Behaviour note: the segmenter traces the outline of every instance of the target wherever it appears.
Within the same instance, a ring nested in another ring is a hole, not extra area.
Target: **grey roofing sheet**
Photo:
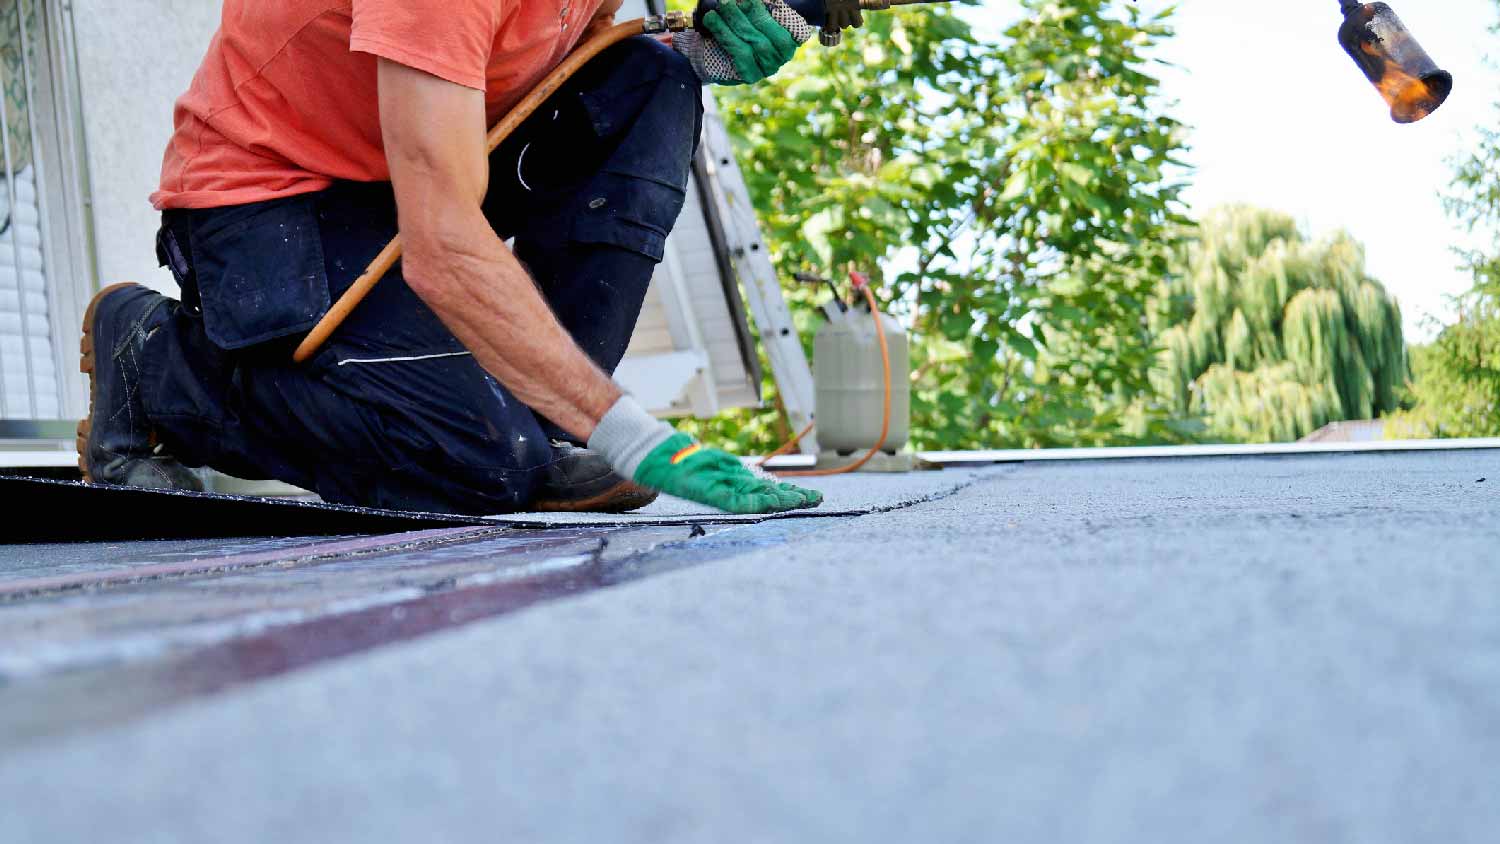
[[[308,841],[438,840],[635,841],[1489,841],[1500,824],[1500,573],[1500,455],[1461,453],[1033,465],[990,476],[942,500],[782,536],[784,522],[744,527],[742,547],[713,562],[524,611],[209,699],[118,729],[0,755],[0,799],[13,840]]]

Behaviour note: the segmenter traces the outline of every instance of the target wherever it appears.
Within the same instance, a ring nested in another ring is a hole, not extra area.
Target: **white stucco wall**
[[[171,132],[173,103],[185,91],[218,24],[221,6],[218,0],[73,0],[80,79],[82,91],[101,284],[134,280],[171,293],[176,288],[168,272],[157,266],[153,245],[159,217],[147,199],[158,183],[163,152]]]

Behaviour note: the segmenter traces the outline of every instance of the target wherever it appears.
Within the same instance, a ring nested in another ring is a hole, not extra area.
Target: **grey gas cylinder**
[[[843,454],[866,452],[877,444],[881,431],[884,394],[884,371],[874,322],[867,308],[857,307],[838,313],[816,333],[814,345],[814,370],[817,436],[822,449]],[[910,354],[908,336],[900,324],[887,314],[880,318],[888,344],[891,367],[892,395],[890,430],[881,450],[895,454],[907,444],[910,431]]]

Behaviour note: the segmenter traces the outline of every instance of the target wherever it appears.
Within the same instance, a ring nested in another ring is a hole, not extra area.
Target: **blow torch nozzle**
[[[1442,105],[1452,91],[1453,76],[1436,65],[1387,3],[1362,3],[1351,0],[1341,0],[1340,6],[1344,17],[1338,37],[1341,44],[1389,106],[1392,119],[1398,123],[1411,123],[1423,119]]]
[[[842,40],[843,30],[862,27],[863,23],[863,11],[884,11],[897,6],[918,5],[950,2],[950,0],[813,0],[824,5],[823,21],[817,22],[808,17],[809,23],[814,23],[820,27],[819,40],[823,46],[837,46]],[[801,11],[797,4],[793,2],[793,7]]]

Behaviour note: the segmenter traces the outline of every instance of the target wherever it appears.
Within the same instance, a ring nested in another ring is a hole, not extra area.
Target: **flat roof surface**
[[[1483,841],[1500,820],[1500,451],[1474,451],[1037,463],[827,481],[831,508],[869,514],[732,525],[666,508],[653,523],[540,525],[372,542],[321,555],[316,545],[118,546],[94,562],[78,550],[9,549],[0,591],[33,578],[44,553],[79,576],[149,564],[168,576],[0,601],[0,812],[8,841],[250,841],[503,840],[589,842],[736,841]],[[160,557],[247,560],[224,571],[162,568]]]

